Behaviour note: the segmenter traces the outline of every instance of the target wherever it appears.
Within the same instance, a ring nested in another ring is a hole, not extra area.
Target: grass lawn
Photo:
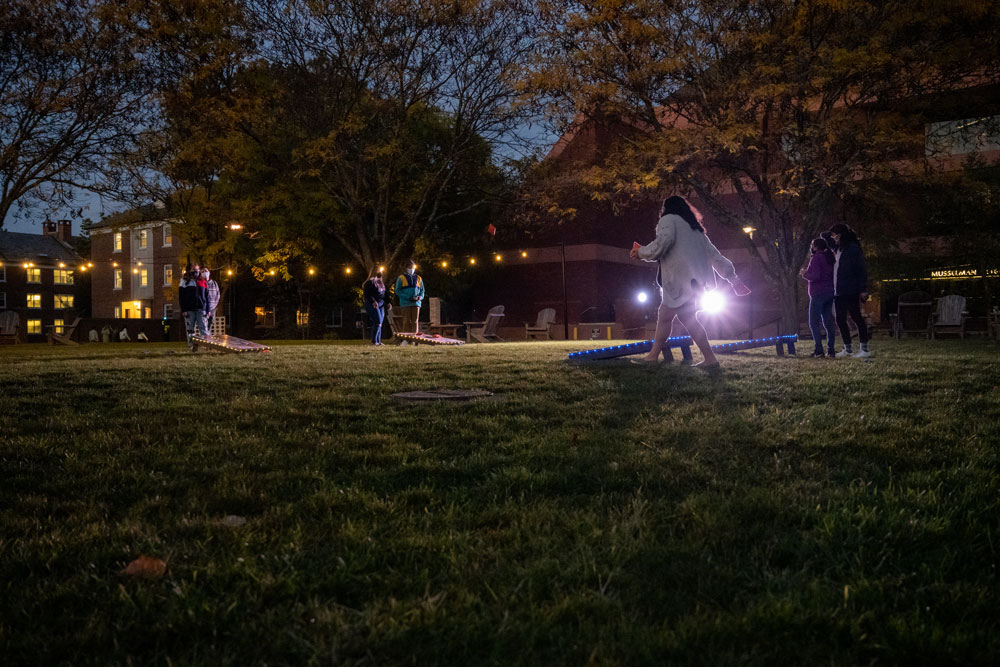
[[[1000,658],[1000,581],[1000,347],[988,341],[876,341],[869,361],[776,358],[772,347],[724,358],[721,378],[686,367],[641,368],[620,360],[570,365],[565,354],[583,346],[556,342],[407,348],[326,344],[277,346],[272,355],[187,354],[179,344],[0,347],[0,661],[7,665],[456,665],[995,664]],[[489,389],[495,396],[471,402],[400,403],[392,392],[436,388]],[[127,564],[142,554],[167,562],[163,577],[142,579],[123,574]]]

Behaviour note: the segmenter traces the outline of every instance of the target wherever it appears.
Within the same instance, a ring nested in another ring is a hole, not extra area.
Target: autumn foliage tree
[[[677,190],[692,194],[717,223],[736,229],[751,226],[757,231],[745,243],[761,269],[781,292],[784,330],[795,331],[798,325],[798,272],[807,258],[810,239],[839,219],[843,200],[882,180],[919,175],[925,164],[925,123],[957,113],[988,115],[997,102],[998,66],[998,4],[961,0],[949,4],[947,13],[932,0],[824,0],[743,2],[734,0],[675,0],[595,1],[539,0],[549,36],[527,88],[551,102],[550,109],[564,131],[583,123],[612,120],[629,129],[597,164],[577,166],[574,174],[579,186],[602,198],[628,199]],[[955,109],[952,93],[960,88],[965,111]]]

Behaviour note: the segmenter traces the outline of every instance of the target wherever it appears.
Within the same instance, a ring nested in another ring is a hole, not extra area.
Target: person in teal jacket
[[[403,332],[411,333],[418,333],[420,307],[425,294],[425,288],[422,278],[416,272],[417,264],[411,259],[402,275],[397,277],[394,288],[401,310]]]

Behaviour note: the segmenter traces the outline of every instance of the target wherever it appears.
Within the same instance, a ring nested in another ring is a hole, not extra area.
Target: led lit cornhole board
[[[258,352],[271,352],[272,348],[269,346],[242,339],[227,335],[196,335],[191,338],[192,343],[226,352],[235,353]]]
[[[396,332],[393,337],[415,344],[444,345],[464,345],[465,341],[445,337],[435,334],[434,335],[419,333],[402,333]]]
[[[712,350],[718,353],[732,353],[742,350],[764,347],[775,346],[777,355],[784,356],[786,347],[789,354],[795,355],[794,345],[798,338],[797,334],[786,335],[740,341],[713,345]],[[632,355],[646,353],[651,349],[653,341],[647,340],[601,348],[570,353],[569,358],[573,360],[586,361],[613,358]],[[680,347],[685,359],[690,359],[690,349],[692,342],[691,337],[675,337],[667,339],[667,345],[671,348]]]

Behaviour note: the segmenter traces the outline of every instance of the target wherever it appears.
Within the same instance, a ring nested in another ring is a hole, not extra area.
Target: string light
[[[59,262],[58,265],[59,268],[65,268],[65,266],[66,266],[64,262]]]
[[[447,268],[448,266],[448,262],[446,261],[442,261],[441,263],[441,267],[443,268]]]
[[[495,255],[495,260],[498,262],[502,261],[502,255],[498,253],[498,254]]]
[[[476,259],[474,258],[470,258],[469,263],[471,265],[475,265],[476,263]]]
[[[276,270],[275,269],[271,269],[269,272],[269,274],[273,276],[276,274]]]
[[[526,251],[522,251],[521,253],[521,257],[523,258],[527,258],[528,254]]]
[[[352,272],[352,268],[350,267],[346,267],[345,269],[345,273],[349,276]]]
[[[380,272],[384,272],[385,271],[385,267],[380,265],[378,268],[379,273]]]
[[[227,272],[227,276],[232,276],[233,274],[233,273],[232,269],[228,269]]]
[[[115,261],[116,262],[112,262],[112,267],[118,267],[118,263]]]
[[[311,267],[308,270],[308,274],[311,275],[315,275],[315,269]]]

